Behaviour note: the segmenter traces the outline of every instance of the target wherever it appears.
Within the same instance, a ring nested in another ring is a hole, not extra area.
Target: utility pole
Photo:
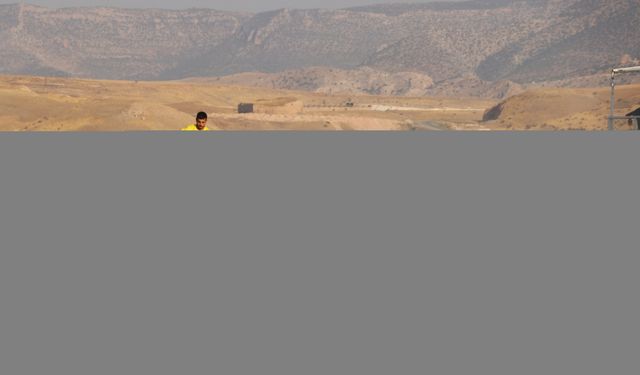
[[[634,66],[636,67],[616,68],[612,69],[611,76],[611,87],[610,110],[610,114],[608,120],[608,130],[610,131],[614,130],[614,121],[616,118],[614,114],[615,110],[615,78],[616,74],[627,73],[640,73],[640,66]],[[625,117],[621,117],[624,119]]]
[[[610,108],[610,114],[608,120],[608,130],[613,132],[614,128],[614,123],[615,101],[615,70],[612,70],[611,77],[611,84],[610,82],[611,87]]]

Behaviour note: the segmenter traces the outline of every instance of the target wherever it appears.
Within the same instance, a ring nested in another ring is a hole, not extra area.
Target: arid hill
[[[276,89],[301,90],[329,94],[402,96],[424,96],[433,85],[433,80],[425,74],[414,72],[389,73],[365,67],[351,70],[319,67],[313,67],[297,70],[291,70],[279,73],[243,73],[216,78],[215,82],[226,84],[261,87]]]
[[[471,0],[473,1],[383,5],[337,10],[297,10],[285,9],[255,14],[196,9],[178,11],[95,8],[50,9],[28,5],[0,5],[0,73],[139,80],[157,80],[220,76],[249,72],[278,73],[273,79],[275,87],[317,90],[339,90],[351,86],[351,93],[391,93],[415,95],[417,91],[458,95],[483,95],[498,98],[518,92],[518,86],[554,80],[568,81],[606,72],[611,66],[640,64],[640,7],[636,0]],[[298,79],[312,67],[325,67],[303,80]],[[411,75],[421,82],[415,88],[407,88],[406,82]],[[372,83],[385,75],[390,81],[383,84]],[[342,79],[329,69],[347,71]],[[431,79],[434,85],[425,87]]]
[[[478,76],[486,80],[507,79],[522,82],[557,80],[594,74],[608,70],[617,65],[640,64],[640,5],[637,0],[580,0],[582,1],[565,1],[566,5],[559,14],[554,12],[554,22],[539,31],[505,47],[498,52],[491,55],[481,62],[477,69]]]
[[[179,65],[201,51],[222,43],[239,30],[242,23],[250,18],[249,14],[223,12],[204,9],[175,11],[151,9],[76,8],[52,9],[28,5],[0,5],[0,74],[19,74],[67,76],[119,79],[141,79],[164,78],[167,70]]]
[[[577,89],[543,88],[529,91],[510,98],[489,109],[485,114],[483,124],[491,129],[522,130],[606,130],[610,103],[610,92],[608,88],[583,88]],[[635,109],[640,107],[640,84],[619,86],[616,90],[616,115],[622,116]],[[616,130],[632,130],[631,126],[624,120],[615,121]]]
[[[226,84],[279,89],[300,90],[330,94],[363,95],[421,96],[474,97],[489,99],[502,99],[523,92],[525,88],[534,87],[539,85],[522,85],[506,80],[494,81],[484,81],[470,74],[435,84],[429,75],[417,72],[405,72],[391,73],[366,67],[348,70],[320,67],[315,67],[296,70],[289,70],[278,73],[242,73],[214,78],[195,78],[190,80],[196,82],[216,82]],[[572,80],[553,83],[559,86],[571,86],[583,81]],[[603,78],[601,74],[597,82],[607,86],[608,75]]]

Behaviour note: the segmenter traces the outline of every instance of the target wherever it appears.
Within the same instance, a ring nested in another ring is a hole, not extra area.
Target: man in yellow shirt
[[[196,123],[194,124],[189,125],[182,129],[182,131],[210,131],[210,129],[206,126],[208,117],[206,113],[204,112],[199,112],[196,117]]]

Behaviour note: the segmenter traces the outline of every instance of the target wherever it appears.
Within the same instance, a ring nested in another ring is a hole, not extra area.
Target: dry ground
[[[510,98],[498,105],[502,107],[501,113],[497,119],[483,123],[483,125],[496,130],[606,130],[608,117],[610,109],[610,88],[606,87],[573,89],[563,88],[548,88],[532,90]],[[622,116],[640,106],[640,84],[616,86],[616,115]],[[619,120],[615,122],[616,130],[629,130],[632,128],[623,120]]]
[[[477,129],[485,109],[497,103],[490,100],[442,98],[405,98],[366,96],[352,97],[244,87],[180,81],[168,82],[135,82],[13,76],[0,76],[0,131],[139,131],[158,130],[173,131],[193,122],[194,113],[205,111],[210,114],[209,124],[212,129],[227,130],[405,130],[431,129]],[[237,105],[241,102],[257,102],[261,100],[277,100],[284,97],[302,101],[305,107],[301,114],[237,114]],[[350,99],[355,105],[349,109],[344,105]]]
[[[15,76],[0,76],[0,131],[145,131],[152,130],[175,131],[192,122],[195,113],[204,110],[210,114],[210,128],[220,130],[294,130],[298,131],[381,130],[606,130],[609,107],[609,87],[571,89],[563,88],[534,89],[500,102],[472,98],[351,96],[220,85],[213,82],[191,82],[187,81],[155,82],[111,81]],[[302,101],[305,107],[301,113],[267,113],[237,114],[237,106],[240,102],[281,101]],[[621,116],[640,106],[640,84],[617,86],[616,113]],[[482,121],[484,112],[499,105],[498,116],[489,121]],[[632,129],[625,121],[616,121],[616,127],[621,130]],[[353,107],[344,106],[348,102],[353,102]]]

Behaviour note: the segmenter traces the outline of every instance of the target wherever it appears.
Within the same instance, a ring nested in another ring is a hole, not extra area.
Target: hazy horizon
[[[405,3],[422,3],[435,2],[439,0],[369,0],[238,0],[231,2],[220,0],[188,0],[178,3],[174,1],[164,0],[157,1],[145,0],[32,0],[23,3],[54,8],[69,7],[84,7],[101,6],[125,8],[151,8],[174,9],[199,8],[208,8],[220,10],[257,12],[285,8],[299,9],[318,8],[344,8],[376,4]],[[16,0],[6,1],[0,0],[0,4],[10,4],[21,3]],[[453,2],[465,0],[444,0],[444,2]]]

